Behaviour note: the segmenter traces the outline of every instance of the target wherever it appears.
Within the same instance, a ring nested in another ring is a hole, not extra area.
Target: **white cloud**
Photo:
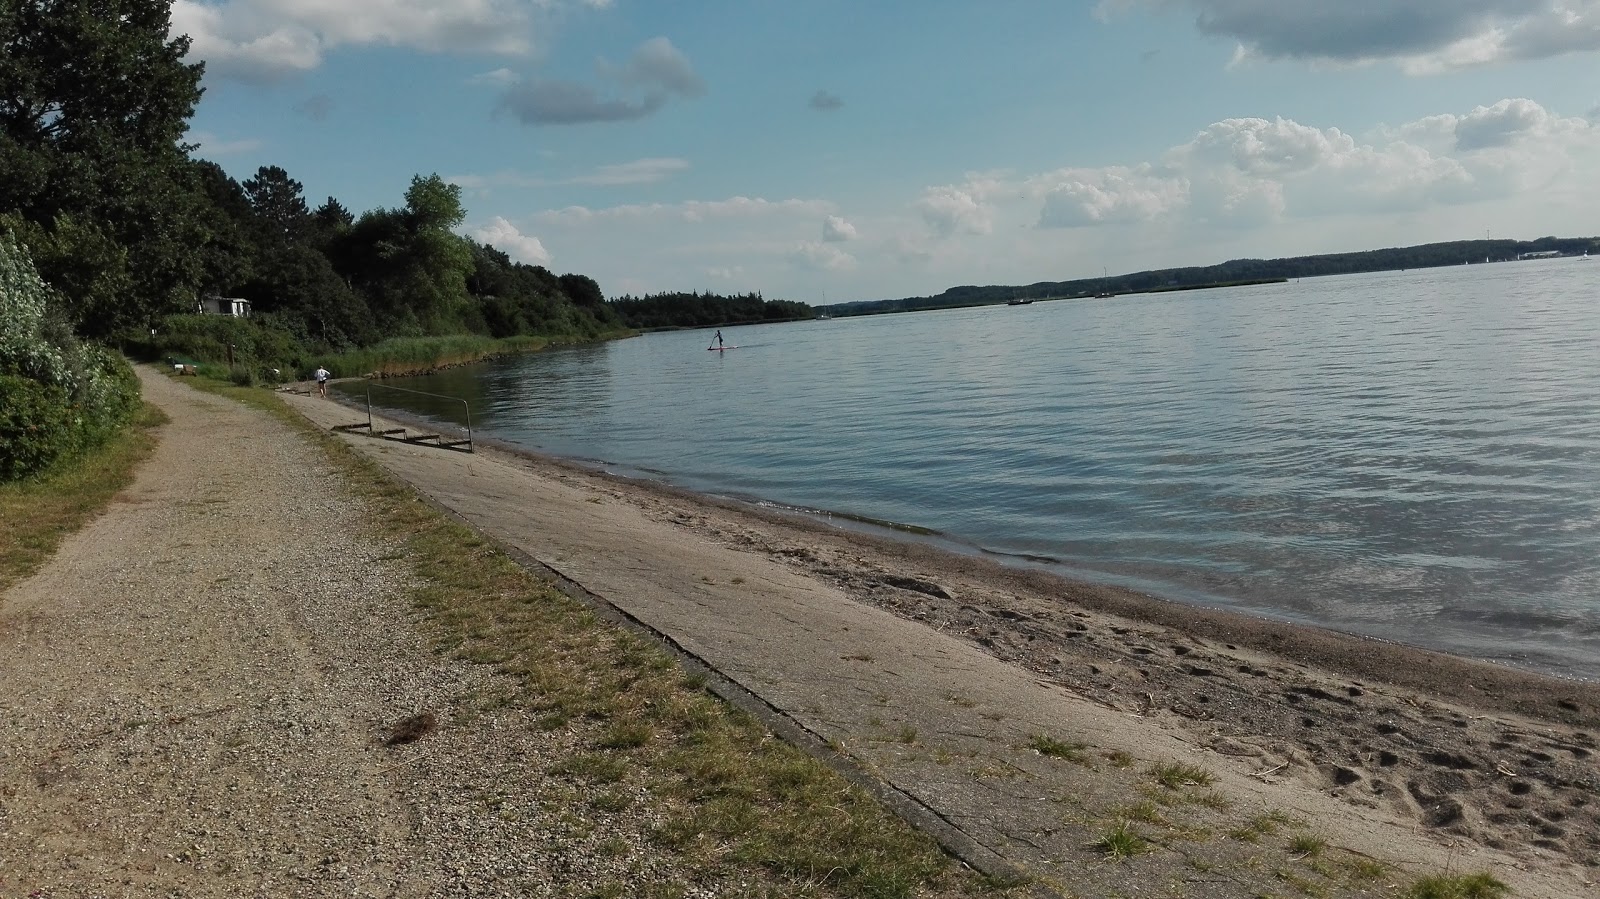
[[[1466,151],[1486,148],[1507,146],[1522,139],[1547,136],[1562,125],[1559,119],[1533,100],[1518,98],[1502,100],[1490,107],[1478,106],[1466,115],[1455,120],[1455,139],[1457,148]],[[1584,127],[1575,121],[1574,127]]]
[[[505,218],[496,216],[486,224],[469,230],[469,235],[480,242],[491,245],[504,252],[513,259],[527,264],[549,265],[552,257],[537,237],[522,234],[516,226]]]
[[[827,242],[845,242],[853,240],[858,236],[856,228],[849,222],[839,216],[829,215],[824,219],[823,228],[823,240]]]
[[[468,83],[478,85],[506,86],[515,83],[518,79],[517,73],[508,68],[503,67],[477,74],[468,79]]]
[[[986,234],[992,231],[994,212],[978,192],[967,186],[945,186],[929,187],[914,205],[932,231],[942,237],[948,237],[960,232],[970,234]]]
[[[844,271],[856,267],[857,259],[852,255],[826,243],[811,241],[804,241],[797,245],[789,255],[790,260],[797,266],[809,269],[828,271]]]
[[[327,53],[345,46],[399,46],[423,51],[525,55],[531,52],[544,20],[574,0],[343,0],[336,3],[306,0],[174,0],[171,16],[173,34],[187,34],[193,39],[189,57],[207,62],[207,73],[251,80],[268,80],[318,68]],[[577,5],[600,9],[610,4],[584,0]]]
[[[703,270],[707,276],[721,280],[733,280],[738,277],[743,273],[743,267],[739,266],[734,266],[730,267],[709,267]]]
[[[659,182],[691,167],[687,160],[675,158],[645,158],[626,163],[603,166],[588,174],[568,178],[564,183],[595,186],[633,185]]]
[[[1600,148],[1600,128],[1581,117],[1563,118],[1528,99],[1509,99],[1459,115],[1443,114],[1376,131],[1368,140],[1359,140],[1338,128],[1319,128],[1286,119],[1239,118],[1219,121],[1164,154],[1159,164],[1064,169],[1031,177],[1020,184],[1020,197],[1042,197],[1037,222],[1041,227],[1079,227],[1159,223],[1252,228],[1283,221],[1345,214],[1417,212],[1437,207],[1500,199],[1544,185]],[[939,196],[946,199],[961,192],[941,187]],[[988,221],[1000,214],[991,205],[983,213]],[[972,214],[968,206],[953,206],[959,213]]]
[[[1200,31],[1238,41],[1240,58],[1290,59],[1351,64],[1393,61],[1410,74],[1427,74],[1519,60],[1541,59],[1572,53],[1590,53],[1600,50],[1600,0],[1405,0],[1401,2],[1306,0],[1102,0],[1094,14],[1104,21],[1136,7],[1192,10]]]
[[[718,201],[688,201],[672,204],[632,204],[599,209],[575,206],[541,212],[535,217],[544,222],[566,224],[624,220],[698,222],[717,219],[804,215],[813,216],[831,213],[832,205],[824,201],[793,199],[777,201],[738,196]]]
[[[1073,227],[1082,225],[1153,221],[1172,214],[1188,204],[1189,182],[1179,174],[1160,172],[1147,164],[1132,168],[1118,166],[1095,169],[1067,169],[1037,177],[1033,182],[1036,187],[1046,185],[1038,224],[1043,227]]]

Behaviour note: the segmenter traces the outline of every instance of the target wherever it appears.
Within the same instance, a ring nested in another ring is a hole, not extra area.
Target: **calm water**
[[[552,454],[593,460],[708,492],[924,526],[985,550],[1059,564],[1081,577],[1128,585],[1172,598],[1363,633],[1584,678],[1600,677],[1600,263],[1558,260],[1316,279],[1271,286],[724,329],[735,351],[706,352],[709,332],[681,332],[530,356],[397,384],[469,397],[479,431]]]

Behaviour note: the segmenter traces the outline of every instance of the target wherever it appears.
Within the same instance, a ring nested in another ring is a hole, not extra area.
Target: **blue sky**
[[[1016,284],[1250,257],[1310,254],[1468,238],[1600,235],[1600,0],[1014,0],[869,4],[824,0],[340,0],[175,0],[172,31],[192,36],[191,58],[207,61],[206,89],[189,137],[240,181],[263,165],[279,165],[303,183],[312,206],[331,194],[355,211],[399,204],[413,174],[437,173],[462,186],[469,217],[461,230],[525,261],[594,277],[609,296],[673,290],[761,291],[768,297],[819,303],[936,293],[954,284]]]

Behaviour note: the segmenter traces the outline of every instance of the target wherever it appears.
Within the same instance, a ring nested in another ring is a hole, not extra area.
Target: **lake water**
[[[679,332],[537,354],[391,384],[467,397],[478,433],[708,492],[931,528],[959,544],[1180,600],[1361,633],[1570,676],[1600,680],[1600,263],[1558,259],[1314,279],[1275,285],[723,329],[733,351],[706,352],[710,331]],[[423,405],[411,410],[449,418],[448,408]]]

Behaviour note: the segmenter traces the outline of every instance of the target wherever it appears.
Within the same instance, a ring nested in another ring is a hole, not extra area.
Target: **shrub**
[[[0,480],[17,480],[42,470],[62,456],[98,445],[130,421],[138,404],[138,380],[124,358],[103,348],[78,342],[60,314],[59,297],[40,279],[25,250],[8,236],[0,238],[0,387]]]
[[[72,448],[72,435],[67,414],[69,406],[66,392],[61,388],[16,375],[0,374],[0,481],[18,480],[45,468]]]

